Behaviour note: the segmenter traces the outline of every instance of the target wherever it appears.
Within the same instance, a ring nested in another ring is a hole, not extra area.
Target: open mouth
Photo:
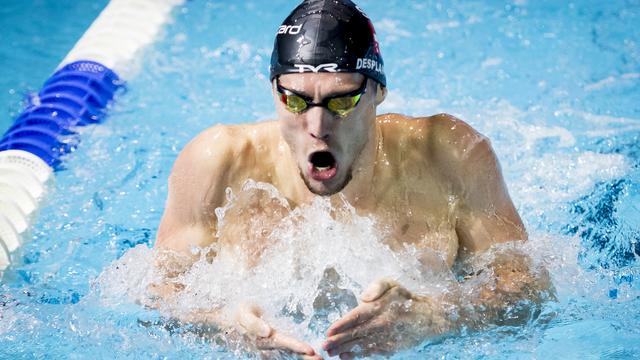
[[[332,178],[336,175],[337,171],[337,162],[334,156],[328,151],[320,151],[312,153],[309,157],[309,170],[311,177],[315,180],[320,181],[324,181],[328,180]]]

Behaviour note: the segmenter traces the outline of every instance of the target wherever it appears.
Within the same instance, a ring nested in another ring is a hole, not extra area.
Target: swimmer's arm
[[[452,330],[458,330],[462,328],[473,329],[481,329],[493,325],[505,325],[512,326],[523,325],[539,316],[542,303],[555,299],[555,294],[548,273],[544,267],[534,265],[531,259],[520,250],[512,248],[491,254],[491,260],[487,262],[480,261],[474,272],[467,275],[457,288],[437,298],[439,304],[434,308],[442,312],[442,317],[452,324]]]
[[[457,286],[439,295],[430,296],[413,293],[394,280],[382,279],[375,282],[361,295],[361,304],[329,327],[323,347],[331,356],[338,355],[349,360],[357,355],[368,356],[375,354],[388,355],[398,350],[409,348],[428,341],[455,334],[465,330],[478,330],[494,325],[520,325],[538,316],[541,302],[553,299],[554,295],[546,271],[541,268],[535,270],[527,256],[515,250],[510,249],[498,253],[488,261],[478,264],[482,270],[468,277]]]
[[[416,345],[428,340],[456,333],[465,329],[479,329],[495,324],[521,324],[527,321],[543,301],[554,298],[548,275],[544,269],[534,267],[527,255],[515,249],[497,251],[488,259],[483,261],[483,255],[492,245],[517,241],[526,241],[527,233],[507,191],[497,159],[488,140],[463,122],[447,115],[439,115],[421,123],[431,126],[427,152],[432,164],[439,164],[437,170],[447,177],[457,197],[456,208],[457,217],[456,230],[459,240],[458,259],[475,260],[480,270],[467,276],[455,287],[440,295],[426,296],[412,293],[394,280],[381,279],[373,283],[361,296],[361,304],[332,325],[327,332],[327,339],[323,345],[330,355],[339,355],[343,358],[352,358],[357,355],[387,354]]]
[[[390,355],[396,351],[408,348],[458,333],[464,330],[477,330],[493,325],[519,325],[538,316],[539,304],[546,299],[552,298],[553,294],[549,289],[548,278],[544,271],[533,275],[531,265],[527,258],[521,254],[506,252],[499,255],[483,266],[483,273],[468,279],[459,286],[440,295],[432,296],[414,294],[396,281],[389,279],[381,279],[371,284],[361,295],[361,304],[330,326],[327,332],[327,338],[322,347],[332,356],[340,355],[341,359],[352,359],[357,356],[367,357],[375,354]]]
[[[155,266],[162,275],[163,281],[150,287],[150,291],[158,301],[168,304],[174,302],[174,295],[182,290],[183,286],[179,281],[179,276],[189,269],[199,255],[192,250],[207,247],[215,241],[214,208],[222,205],[224,181],[228,170],[228,152],[229,146],[225,127],[218,126],[209,129],[199,135],[186,145],[178,157],[169,176],[168,197],[158,231],[155,246],[156,250]]]
[[[233,150],[229,130],[223,126],[217,126],[207,130],[188,143],[178,157],[169,176],[168,196],[164,212],[159,227],[155,247],[162,249],[175,251],[185,255],[190,255],[193,248],[201,248],[211,245],[214,241],[216,226],[215,208],[222,206],[224,199],[224,191],[227,186]]]
[[[459,289],[455,289],[449,294],[442,297],[443,304],[457,310],[460,323],[453,327],[467,326],[477,328],[490,324],[520,324],[526,322],[533,311],[537,309],[541,303],[554,297],[548,274],[544,268],[534,266],[530,258],[522,250],[518,250],[518,244],[527,240],[527,233],[520,217],[508,193],[497,158],[488,139],[469,127],[462,131],[468,131],[462,142],[469,144],[465,155],[457,160],[457,169],[460,174],[458,188],[459,199],[456,229],[459,241],[459,262],[475,262],[474,273],[467,274]],[[499,251],[490,247],[504,243],[506,248]],[[483,255],[489,255],[488,259],[482,260]]]
[[[215,242],[216,223],[215,208],[222,206],[224,201],[224,192],[233,176],[238,165],[236,144],[238,139],[228,127],[216,126],[204,132],[187,145],[176,161],[169,179],[169,194],[164,213],[159,228],[155,246],[157,250],[156,265],[159,270],[165,273],[165,281],[151,286],[149,290],[157,300],[149,306],[157,308],[179,322],[193,325],[197,331],[202,333],[215,332],[224,329],[228,336],[236,332],[239,327],[244,335],[254,339],[255,345],[259,350],[280,350],[295,354],[300,358],[310,360],[322,359],[310,346],[273,328],[262,319],[262,312],[257,306],[249,304],[241,305],[231,316],[229,309],[224,308],[196,310],[187,312],[181,310],[179,294],[184,288],[179,276],[189,269],[192,264],[199,256],[191,251],[195,248],[205,248]]]

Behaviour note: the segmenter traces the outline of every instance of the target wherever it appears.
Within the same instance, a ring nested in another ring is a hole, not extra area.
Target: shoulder
[[[201,132],[186,144],[176,159],[172,172],[171,177],[186,175],[194,175],[199,172],[204,172],[213,168],[224,165],[225,161],[232,150],[232,143],[230,140],[233,136],[234,131],[231,126],[221,125],[216,125]]]
[[[399,114],[386,114],[378,116],[378,123],[385,136],[396,138],[400,141],[413,143],[425,156],[439,163],[449,164],[463,162],[476,152],[491,150],[490,140],[464,121],[450,114],[443,113],[425,117],[412,117]]]
[[[268,136],[275,124],[273,121],[259,123],[238,125],[215,125],[203,131],[187,143],[179,155],[174,166],[174,170],[181,170],[184,166],[195,171],[211,170],[212,168],[223,167],[233,162],[238,163],[237,156],[252,150],[257,146],[256,143],[260,142],[260,138]]]
[[[256,143],[274,126],[272,121],[252,124],[242,125],[216,125],[203,131],[186,144],[176,159],[169,177],[169,186],[172,193],[179,193],[192,194],[192,197],[220,198],[222,191],[228,186],[234,177],[236,170],[241,169],[246,158],[250,158],[249,154],[255,151]]]
[[[406,144],[403,148],[409,148],[418,153],[422,163],[458,189],[469,188],[469,181],[478,185],[478,175],[499,172],[498,164],[489,139],[464,121],[452,115],[442,113],[425,117],[412,117],[396,114],[382,115],[377,119],[383,135],[387,140],[393,138],[394,143],[402,142]]]
[[[429,130],[429,138],[426,144],[428,152],[437,160],[449,163],[459,163],[466,162],[473,154],[479,150],[485,151],[491,147],[489,139],[480,133],[464,121],[452,115],[446,114],[438,114],[424,119],[425,125]]]
[[[446,114],[438,114],[430,117],[420,119],[428,136],[424,144],[426,155],[446,173],[458,179],[463,175],[472,173],[478,170],[487,169],[497,166],[490,139],[479,132],[466,122],[452,115]]]

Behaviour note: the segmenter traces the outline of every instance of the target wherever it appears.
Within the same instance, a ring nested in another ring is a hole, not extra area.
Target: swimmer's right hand
[[[322,360],[321,356],[317,354],[311,346],[292,337],[283,334],[270,326],[267,322],[262,319],[262,311],[256,304],[245,304],[240,306],[235,316],[236,323],[245,334],[254,341],[258,349],[264,351],[277,350],[291,353],[304,360]]]

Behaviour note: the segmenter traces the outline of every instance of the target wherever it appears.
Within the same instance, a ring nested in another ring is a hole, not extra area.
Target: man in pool
[[[392,249],[401,249],[407,245],[430,249],[439,254],[449,269],[497,244],[528,239],[525,228],[510,198],[489,140],[462,121],[446,114],[417,118],[396,114],[376,115],[376,108],[385,98],[387,91],[383,63],[373,27],[366,15],[349,0],[329,1],[303,1],[278,28],[271,62],[270,77],[278,120],[248,125],[216,126],[204,131],[189,143],[178,157],[170,176],[168,201],[158,232],[156,247],[190,255],[193,247],[204,248],[218,241],[215,209],[225,204],[225,189],[230,188],[236,193],[247,179],[273,184],[293,207],[308,203],[316,196],[346,199],[360,214],[370,216],[392,231],[387,242]],[[329,355],[344,358],[390,353],[465,328],[479,328],[488,324],[524,322],[531,311],[518,311],[542,302],[551,291],[545,272],[536,272],[526,256],[514,251],[498,254],[487,263],[483,276],[489,275],[490,281],[472,283],[479,274],[462,274],[460,282],[468,285],[465,291],[454,289],[439,297],[420,296],[389,279],[376,280],[361,296],[359,305],[329,327],[323,347]],[[273,328],[264,321],[257,306],[249,305],[237,314],[235,325],[251,337],[260,349],[279,349],[304,358],[320,358],[311,346]],[[264,216],[267,223],[284,215],[256,199],[246,199],[245,206],[259,207],[250,216]],[[229,221],[241,224],[249,220],[239,212]],[[251,250],[248,256],[259,256],[260,251]],[[242,238],[230,236],[225,241]]]

